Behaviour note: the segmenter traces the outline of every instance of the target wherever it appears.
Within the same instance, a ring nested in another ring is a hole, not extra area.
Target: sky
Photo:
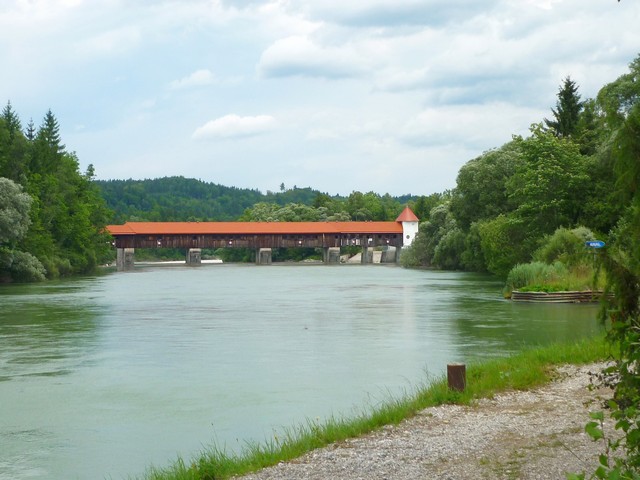
[[[141,179],[178,175],[229,186],[267,191],[309,186],[332,195],[359,192],[426,195],[455,187],[458,170],[468,161],[509,141],[513,135],[528,135],[530,125],[551,117],[561,83],[568,75],[576,82],[583,99],[594,97],[600,88],[628,71],[628,65],[640,52],[640,0],[283,0],[0,0],[0,103],[10,102],[25,127],[31,118],[38,127],[49,108],[57,118],[66,150],[77,154],[82,172],[92,163],[98,179]]]

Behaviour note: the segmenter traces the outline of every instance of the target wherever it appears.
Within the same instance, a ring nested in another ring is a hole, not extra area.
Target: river
[[[0,287],[0,479],[92,479],[140,476],[149,465],[166,466],[180,455],[187,461],[212,443],[236,452],[248,441],[261,441],[283,428],[312,419],[353,414],[392,395],[399,395],[444,374],[448,362],[466,362],[514,352],[526,346],[587,336],[597,331],[596,306],[515,304],[501,299],[501,284],[490,277],[473,274],[411,270],[385,265],[262,265],[222,265],[146,267],[131,271],[35,285],[9,285]]]

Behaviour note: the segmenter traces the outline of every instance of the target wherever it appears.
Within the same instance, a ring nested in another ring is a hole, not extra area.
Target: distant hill
[[[130,220],[161,221],[228,221],[235,220],[248,208],[259,202],[267,202],[282,205],[293,203],[311,205],[320,192],[309,187],[291,189],[276,193],[270,192],[264,194],[256,189],[242,189],[177,176],[154,179],[136,180],[95,180],[108,206],[115,213],[112,222],[121,223]]]

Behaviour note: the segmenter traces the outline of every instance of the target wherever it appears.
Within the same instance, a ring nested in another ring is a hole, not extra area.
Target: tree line
[[[404,258],[404,265],[487,272],[506,277],[514,266],[532,261],[541,247],[548,243],[559,229],[572,231],[580,227],[583,236],[605,238],[612,234],[628,214],[630,188],[636,188],[622,170],[624,166],[621,140],[617,137],[640,93],[636,78],[640,73],[640,57],[631,63],[629,72],[601,89],[596,98],[582,100],[576,84],[569,76],[562,82],[551,119],[543,119],[531,126],[529,137],[513,136],[512,140],[469,161],[459,171],[454,190],[445,193],[423,223],[413,246]]]
[[[308,187],[298,187],[286,188],[283,183],[278,192],[267,191],[265,195],[258,190],[229,187],[196,179],[175,176],[155,179],[94,181],[107,205],[113,212],[110,221],[114,223],[123,223],[127,221],[322,221],[377,220],[381,221],[394,220],[402,210],[407,201],[419,198],[408,195],[393,197],[388,194],[382,195],[372,192],[363,193],[356,190],[346,197],[337,195],[333,196]]]
[[[110,239],[103,229],[110,214],[92,179],[94,174],[92,165],[81,174],[75,153],[67,151],[61,141],[57,119],[50,110],[46,113],[40,126],[36,128],[31,120],[24,129],[10,102],[3,108],[0,118],[0,282],[17,281],[35,281],[91,271],[98,265],[109,260],[111,254]]]

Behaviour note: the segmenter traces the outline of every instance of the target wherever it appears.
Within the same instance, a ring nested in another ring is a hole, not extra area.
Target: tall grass
[[[505,297],[509,298],[513,290],[528,291],[544,291],[548,292],[567,291],[579,291],[603,289],[606,280],[602,272],[596,277],[593,267],[586,264],[579,264],[568,267],[559,261],[549,264],[537,261],[526,264],[518,264],[508,274],[503,293]]]
[[[569,344],[558,344],[527,350],[511,357],[493,359],[470,365],[467,369],[467,387],[463,393],[449,390],[444,377],[403,396],[390,398],[383,404],[363,410],[353,418],[331,417],[322,422],[308,420],[304,424],[282,430],[263,443],[249,442],[239,454],[231,453],[216,447],[204,452],[198,457],[189,462],[179,459],[167,468],[150,468],[143,478],[147,480],[216,480],[244,474],[299,457],[312,450],[332,443],[359,436],[377,429],[384,425],[396,424],[427,407],[453,403],[468,404],[475,399],[491,396],[495,393],[511,389],[522,390],[538,386],[549,381],[553,366],[566,363],[581,364],[602,360],[610,356],[609,348],[602,337],[596,337]]]

